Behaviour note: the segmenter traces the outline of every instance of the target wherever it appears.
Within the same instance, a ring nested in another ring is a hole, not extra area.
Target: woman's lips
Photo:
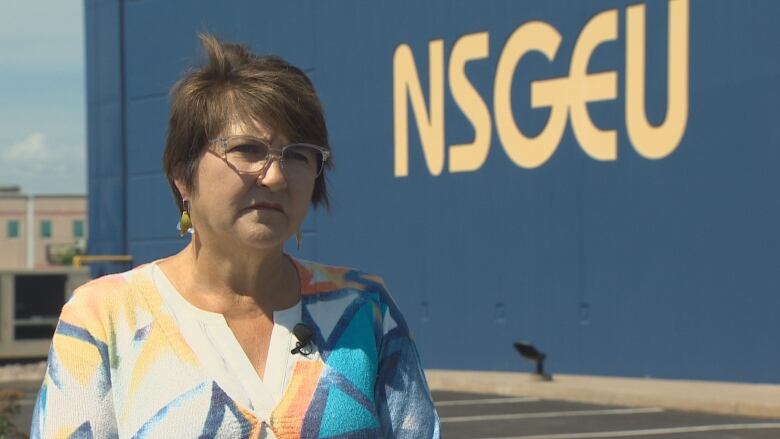
[[[284,214],[284,210],[280,204],[270,203],[257,203],[252,205],[248,208],[255,210],[274,210],[279,212]]]

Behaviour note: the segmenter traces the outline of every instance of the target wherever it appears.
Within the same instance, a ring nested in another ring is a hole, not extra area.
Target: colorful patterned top
[[[413,341],[405,322],[380,278],[350,269],[294,260],[301,281],[301,321],[313,330],[314,355],[296,355],[287,387],[268,419],[259,419],[251,409],[231,399],[210,375],[186,341],[145,266],[120,274],[102,277],[79,288],[62,310],[49,355],[47,372],[33,412],[32,438],[264,438],[439,438],[439,422]]]

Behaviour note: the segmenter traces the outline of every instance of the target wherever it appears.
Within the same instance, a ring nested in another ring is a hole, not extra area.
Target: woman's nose
[[[264,169],[259,175],[257,180],[260,185],[268,187],[273,190],[278,190],[286,188],[287,183],[281,163],[280,159],[276,157],[272,157]]]

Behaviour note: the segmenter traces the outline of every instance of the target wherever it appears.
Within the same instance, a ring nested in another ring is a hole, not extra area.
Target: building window
[[[84,236],[84,221],[82,220],[74,220],[73,223],[73,236],[77,238],[83,238]]]
[[[52,235],[52,224],[50,220],[42,220],[40,224],[40,234],[42,238],[50,238]]]
[[[18,238],[19,236],[19,221],[17,220],[9,220],[7,223],[7,237],[10,238]]]

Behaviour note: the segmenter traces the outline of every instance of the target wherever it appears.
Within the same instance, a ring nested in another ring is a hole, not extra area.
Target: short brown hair
[[[174,182],[175,178],[181,181],[190,189],[195,189],[195,174],[201,154],[209,139],[216,137],[234,121],[246,122],[261,121],[285,136],[290,142],[316,144],[330,149],[327,130],[321,105],[312,83],[303,71],[277,56],[256,56],[245,45],[223,42],[209,34],[198,34],[207,56],[205,65],[187,72],[171,89],[171,109],[163,162],[163,167],[180,211],[183,209],[182,198]],[[329,159],[322,173],[317,177],[311,200],[315,206],[322,204],[327,208],[329,204],[326,182],[326,171],[333,166]]]

